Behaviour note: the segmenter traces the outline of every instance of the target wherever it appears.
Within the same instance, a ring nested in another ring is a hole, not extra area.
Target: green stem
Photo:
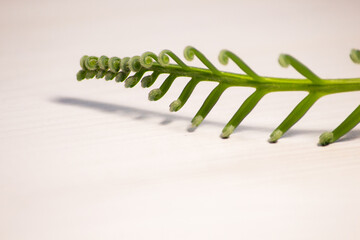
[[[189,77],[193,78],[206,79],[206,81],[212,81],[227,84],[231,86],[251,87],[256,88],[260,86],[264,89],[266,89],[270,92],[281,91],[300,91],[323,92],[327,94],[355,91],[360,91],[360,78],[342,79],[323,79],[321,84],[315,83],[308,79],[290,79],[284,78],[262,77],[265,82],[260,82],[247,75],[227,72],[221,72],[220,76],[215,74],[209,70],[195,67],[189,67],[189,69],[184,69],[176,65],[170,65],[163,67],[158,64],[154,63],[152,67],[147,70],[152,71],[158,71],[164,73],[173,73],[179,76]]]
[[[220,71],[199,51],[193,47],[189,46],[184,49],[184,57],[189,61],[193,60],[195,54],[199,60],[214,74],[217,75],[221,75]]]
[[[236,55],[233,53],[227,50],[222,50],[219,55],[219,60],[222,64],[226,65],[228,62],[228,58],[229,58],[245,73],[251,77],[255,80],[261,82],[259,81],[263,81],[260,76],[253,71],[245,62]]]
[[[248,115],[261,99],[267,92],[267,91],[260,89],[258,89],[245,100],[238,110],[224,128],[221,135],[222,138],[228,138],[230,135],[238,126],[247,115]]]
[[[319,98],[323,96],[322,94],[314,93],[310,92],[293,110],[286,118],[273,132],[270,136],[269,143],[274,143],[286,132],[298,121],[302,118],[305,114],[313,105]]]
[[[173,82],[177,77],[176,75],[172,74],[170,74],[165,80],[162,85],[158,89],[154,89],[151,91],[149,93],[148,99],[151,101],[156,101],[163,97],[166,93],[172,84]]]
[[[128,88],[132,88],[140,81],[142,77],[145,73],[147,70],[143,68],[141,70],[137,72],[132,76],[128,77],[125,81],[125,87]]]
[[[308,79],[291,79],[285,78],[263,77],[264,82],[260,82],[247,75],[227,72],[220,72],[222,75],[217,75],[207,69],[192,67],[185,69],[177,65],[170,64],[165,67],[162,66],[157,63],[153,63],[153,65],[144,71],[154,71],[160,74],[174,74],[179,76],[202,79],[215,82],[226,84],[231,86],[248,87],[258,88],[260,85],[262,89],[268,90],[268,92],[285,91],[298,91],[315,92],[329,94],[356,91],[360,91],[360,78],[336,79],[322,79],[322,84],[315,83]],[[81,81],[83,74],[90,70],[81,70],[81,75],[79,72],[78,80]]]
[[[229,86],[230,85],[222,84],[220,83],[209,95],[206,99],[201,107],[194,117],[191,122],[192,123],[191,130],[195,128],[201,124],[201,123],[205,118],[211,110],[218,100],[222,94]]]
[[[171,112],[175,112],[181,109],[183,105],[187,102],[188,99],[191,95],[197,85],[201,80],[194,78],[192,78],[185,87],[181,93],[178,99],[174,101],[170,104],[170,110]]]
[[[279,58],[279,62],[281,66],[286,67],[288,67],[288,65],[291,65],[292,67],[306,78],[316,83],[320,84],[322,81],[321,79],[308,68],[303,64],[295,58],[289,55],[285,54],[281,54]]]
[[[144,77],[141,81],[141,86],[144,88],[148,88],[152,86],[160,74],[160,72],[154,71],[151,75]]]

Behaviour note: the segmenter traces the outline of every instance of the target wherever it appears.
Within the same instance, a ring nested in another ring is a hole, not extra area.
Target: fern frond
[[[143,88],[150,88],[161,74],[169,74],[159,88],[151,90],[148,97],[150,101],[156,101],[163,97],[177,77],[189,77],[190,79],[178,98],[170,104],[170,111],[175,112],[180,110],[190,97],[197,85],[202,81],[211,81],[219,83],[208,96],[192,120],[190,130],[195,130],[202,122],[217,102],[225,90],[230,87],[251,87],[256,90],[244,102],[222,130],[221,138],[228,138],[243,120],[266,94],[281,91],[305,91],[309,93],[270,135],[269,142],[274,143],[286,133],[294,124],[300,120],[313,105],[322,97],[331,94],[354,91],[360,91],[360,78],[342,79],[322,79],[297,59],[287,54],[281,54],[279,58],[279,64],[284,67],[291,66],[305,78],[301,79],[290,79],[266,77],[260,76],[235,54],[227,50],[222,50],[219,55],[219,63],[226,65],[230,58],[245,74],[232,73],[220,71],[199,51],[193,47],[189,46],[184,49],[184,56],[186,60],[190,61],[197,57],[207,68],[200,68],[188,66],[175,54],[169,50],[162,50],[158,56],[152,52],[146,52],[140,56],[119,58],[115,57],[109,58],[105,56],[98,57],[85,55],[80,60],[81,69],[77,74],[77,81],[94,78],[104,78],[108,81],[115,79],[116,82],[124,82],[125,87],[132,88],[140,82]],[[360,121],[360,105],[332,132],[323,133],[320,137],[319,145],[323,146],[334,142],[354,128]],[[354,63],[360,63],[360,51],[354,49],[350,52],[350,57]],[[170,63],[171,59],[175,63]]]

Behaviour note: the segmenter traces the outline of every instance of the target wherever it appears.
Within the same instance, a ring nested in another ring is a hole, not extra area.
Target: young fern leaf
[[[131,88],[137,85],[140,81],[143,88],[150,88],[161,74],[169,75],[158,89],[154,89],[149,92],[149,100],[156,101],[163,97],[177,77],[189,77],[190,79],[178,98],[170,104],[170,111],[175,112],[180,110],[188,100],[198,83],[205,80],[219,83],[208,96],[192,120],[189,130],[195,130],[204,120],[226,89],[230,87],[251,87],[255,90],[244,102],[222,130],[221,138],[228,138],[243,120],[266,94],[281,91],[305,91],[309,93],[270,135],[269,142],[274,143],[280,138],[297,122],[302,118],[318,99],[330,94],[354,91],[360,91],[360,78],[342,79],[322,79],[294,57],[282,53],[279,58],[279,64],[284,67],[291,66],[305,78],[301,79],[290,79],[266,77],[259,76],[241,59],[233,53],[227,50],[222,50],[219,55],[219,62],[226,65],[230,58],[245,74],[239,74],[220,71],[199,51],[193,47],[189,46],[184,49],[184,56],[186,60],[191,61],[196,57],[205,65],[207,69],[188,66],[175,54],[169,50],[162,50],[159,55],[151,52],[146,52],[140,56],[120,58],[116,57],[109,58],[105,56],[98,57],[85,55],[80,60],[81,69],[77,74],[77,81],[94,78],[105,78],[105,80],[111,80],[115,78],[116,83],[125,81],[125,87]],[[360,121],[360,104],[333,132],[325,132],[320,136],[319,145],[324,146],[334,142],[354,128]],[[360,65],[360,51],[353,49],[350,54],[351,61]],[[171,58],[175,63],[170,63]],[[148,72],[152,73],[144,76]]]

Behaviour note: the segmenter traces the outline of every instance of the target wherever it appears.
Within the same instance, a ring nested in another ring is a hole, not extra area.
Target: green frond
[[[278,60],[281,66],[286,67],[291,66],[305,78],[301,79],[290,79],[266,77],[259,76],[240,58],[232,52],[225,50],[220,51],[218,59],[221,64],[226,65],[231,59],[245,74],[232,73],[219,71],[204,55],[194,47],[189,46],[184,49],[184,56],[186,60],[190,61],[197,57],[207,68],[200,68],[188,66],[175,54],[169,50],[163,50],[157,55],[152,52],[145,52],[141,56],[125,57],[124,58],[103,56],[99,57],[85,55],[80,60],[81,69],[76,76],[78,81],[95,78],[103,78],[108,81],[115,79],[116,82],[124,82],[124,86],[128,88],[134,87],[141,81],[142,88],[148,88],[152,86],[161,74],[167,74],[168,76],[158,89],[150,90],[148,98],[152,101],[156,101],[162,98],[167,92],[177,77],[186,77],[190,79],[177,99],[170,104],[169,111],[174,112],[179,111],[189,99],[195,88],[202,81],[208,81],[217,82],[218,84],[209,95],[191,121],[190,131],[194,131],[205,119],[226,89],[230,87],[250,87],[255,89],[254,93],[249,96],[241,105],[238,110],[222,130],[221,137],[228,138],[245,118],[255,107],[260,100],[268,93],[282,91],[305,91],[309,93],[271,134],[268,141],[272,143],[276,142],[295,124],[300,120],[319,98],[330,94],[354,91],[360,91],[360,78],[344,79],[321,79],[307,67],[295,58],[287,54],[281,54]],[[336,141],[356,126],[360,121],[360,104],[334,131],[324,133],[320,136],[319,145],[324,146]],[[360,50],[352,49],[350,53],[351,60],[355,63],[360,63]]]

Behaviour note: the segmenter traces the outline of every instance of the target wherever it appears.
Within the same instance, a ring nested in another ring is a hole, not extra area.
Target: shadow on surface
[[[184,121],[190,124],[192,118],[178,114],[168,113],[162,113],[145,109],[133,107],[117,104],[108,103],[96,101],[77,98],[67,97],[59,97],[51,100],[51,101],[60,104],[75,106],[93,109],[102,112],[118,114],[124,116],[132,117],[137,120],[145,120],[152,117],[159,118],[163,120],[158,124],[165,125],[169,124],[174,121]],[[292,129],[285,134],[282,138],[292,137],[297,135],[304,134],[312,133],[312,135],[315,131],[319,135],[326,130]],[[274,129],[260,126],[255,126],[241,125],[235,130],[234,134],[245,130],[267,132],[270,134]],[[349,141],[360,137],[360,130],[353,130],[347,134],[347,135],[337,141]],[[221,129],[227,124],[222,122],[211,121],[205,120],[201,125],[211,125],[219,127]]]
[[[108,103],[96,101],[77,98],[65,97],[60,97],[52,100],[53,102],[67,105],[76,106],[80,107],[93,109],[101,112],[112,113],[121,115],[126,116],[130,116],[137,120],[144,120],[151,117],[160,118],[163,120],[159,123],[162,125],[166,125],[174,121],[185,121],[190,123],[191,119],[190,117],[182,116],[178,114],[164,113],[133,107],[117,104]],[[209,124],[219,126],[224,126],[224,124],[217,122],[209,121],[203,124]]]

